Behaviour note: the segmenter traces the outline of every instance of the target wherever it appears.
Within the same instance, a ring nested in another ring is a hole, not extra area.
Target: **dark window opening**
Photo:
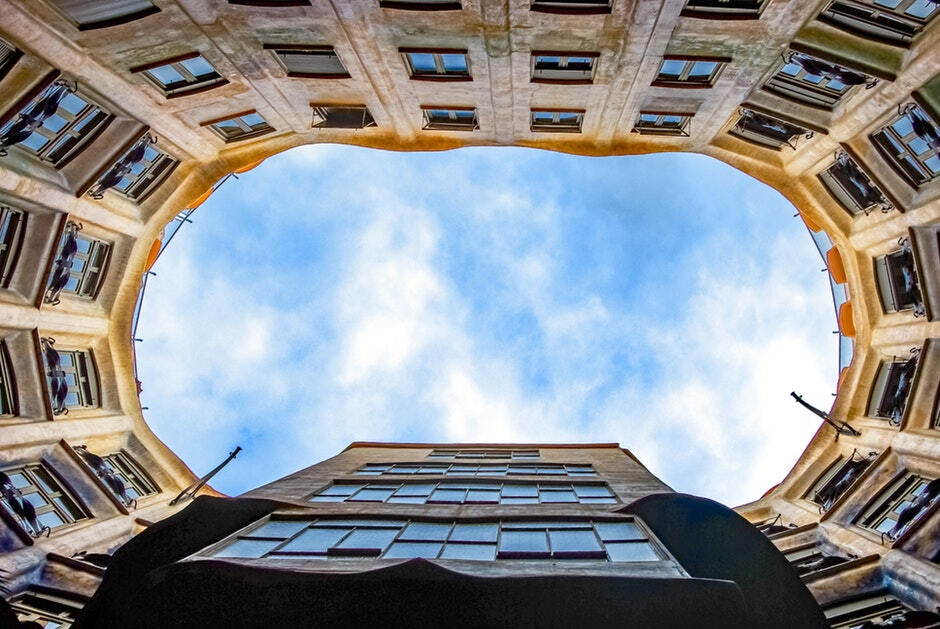
[[[842,207],[854,216],[864,213],[866,215],[877,208],[884,212],[890,212],[895,206],[871,178],[846,151],[840,150],[835,161],[832,166],[820,173],[819,177],[829,191]]]
[[[363,106],[324,106],[312,105],[313,115],[312,128],[328,128],[359,129],[377,126],[367,107]]]
[[[728,132],[737,137],[779,151],[784,145],[796,149],[796,140],[801,136],[808,138],[813,137],[813,132],[798,126],[746,108],[742,108],[740,116],[735,126]]]

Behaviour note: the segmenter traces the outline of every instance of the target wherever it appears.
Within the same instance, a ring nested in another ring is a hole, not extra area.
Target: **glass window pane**
[[[446,540],[451,528],[452,523],[411,522],[404,530],[400,538],[402,540]]]
[[[430,502],[445,502],[458,503],[463,502],[466,490],[460,489],[436,489],[431,495],[429,499]]]
[[[309,521],[273,520],[246,534],[255,537],[268,537],[285,539],[290,537],[301,530],[307,527],[310,523]]]
[[[681,73],[685,65],[685,62],[681,60],[665,60],[661,67],[660,74],[664,75],[677,76]]]
[[[501,504],[505,504],[509,505],[514,504],[538,504],[540,500],[536,497],[529,497],[519,498],[507,497],[503,497],[500,501]]]
[[[502,495],[506,497],[538,497],[538,486],[533,484],[532,485],[516,484],[504,484],[502,491]]]
[[[503,530],[500,537],[499,546],[500,552],[512,552],[541,553],[548,554],[548,542],[545,532],[540,530],[535,531],[513,530]]]
[[[435,488],[435,484],[431,483],[407,483],[395,492],[395,496],[427,496]]]
[[[602,550],[601,546],[593,530],[549,530],[549,536],[553,553],[598,551]]]
[[[403,496],[393,495],[385,502],[389,503],[410,504],[424,504],[427,500],[427,496]]]
[[[690,74],[690,77],[695,77],[702,78],[710,76],[714,71],[718,64],[715,62],[708,62],[698,61],[693,64]]]
[[[389,489],[371,488],[364,488],[349,499],[353,501],[384,502],[395,490],[390,488]]]
[[[169,65],[163,66],[146,71],[146,73],[155,79],[158,83],[164,87],[177,83],[184,82],[184,77],[175,69],[172,66]]]
[[[349,532],[349,528],[317,528],[308,529],[292,540],[280,550],[283,552],[325,552],[337,543]]]
[[[277,541],[263,540],[248,540],[240,539],[213,553],[213,556],[218,557],[259,558],[276,547],[281,542]]]
[[[441,56],[445,69],[449,72],[458,72],[462,73],[467,71],[466,58],[464,54],[442,54]]]
[[[33,133],[21,143],[33,151],[40,151],[48,142],[46,137],[38,133]]]
[[[659,561],[660,557],[655,552],[648,543],[643,542],[605,543],[611,561],[619,562],[622,561]]]
[[[265,123],[263,117],[256,113],[252,113],[241,117],[241,120],[250,126],[254,126]]]
[[[440,552],[443,544],[439,542],[430,543],[410,542],[395,542],[384,555],[385,558],[413,558],[417,557],[428,558],[436,558]]]
[[[343,502],[349,497],[347,496],[318,495],[313,497],[309,500],[312,502]]]
[[[456,523],[449,537],[449,541],[496,542],[498,533],[498,524],[494,523]]]
[[[333,520],[327,519],[323,519],[316,522],[313,526],[320,527],[371,527],[394,528],[400,528],[404,526],[406,522],[402,520],[390,520],[368,519],[363,518],[361,519],[337,519]]]
[[[195,76],[198,77],[216,73],[214,69],[202,56],[182,61],[181,64]]]
[[[398,533],[400,529],[357,529],[337,546],[337,548],[346,549],[376,549],[381,552],[391,543]]]
[[[645,540],[646,536],[636,525],[631,522],[595,522],[594,526],[603,541],[621,540]]]
[[[357,484],[337,484],[327,488],[321,492],[322,495],[341,496],[346,496],[351,495],[366,485],[362,483]]]
[[[492,560],[495,559],[496,544],[462,544],[448,543],[444,548],[440,558],[445,559]]]
[[[42,126],[46,128],[55,133],[57,133],[63,129],[67,124],[66,120],[57,115],[52,115],[44,121]]]
[[[409,55],[413,69],[419,72],[435,72],[436,68],[433,54],[425,53],[409,53]]]
[[[46,500],[41,494],[37,492],[27,494],[23,495],[23,498],[32,504],[36,508],[38,509],[45,506],[49,504]]]
[[[577,502],[577,498],[573,490],[568,490],[559,491],[543,489],[540,490],[540,500],[544,503],[570,503]]]
[[[70,500],[63,497],[57,497],[52,500],[71,521],[76,521],[84,518],[84,513],[78,509],[77,505]]]
[[[74,115],[75,115],[82,111],[88,104],[84,99],[73,93],[68,93],[60,102],[59,107]]]
[[[611,492],[609,488],[605,486],[591,485],[574,485],[573,489],[579,497],[606,497],[611,496]]]
[[[499,502],[500,492],[497,490],[492,490],[472,489],[468,492],[466,500],[468,502],[483,503],[495,503]]]
[[[64,525],[65,523],[59,515],[53,511],[51,511],[37,516],[37,519],[40,525],[44,527],[46,526],[53,528]]]
[[[30,481],[21,473],[13,473],[8,475],[12,483],[16,488],[21,489],[30,485]]]

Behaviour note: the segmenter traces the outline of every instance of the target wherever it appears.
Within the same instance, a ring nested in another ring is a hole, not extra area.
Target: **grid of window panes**
[[[907,44],[938,12],[938,5],[929,0],[833,0],[822,11],[820,18],[839,27],[847,29],[863,36],[867,36],[897,44]]]
[[[349,78],[348,72],[334,49],[317,47],[303,48],[282,47],[273,49],[275,56],[290,76],[305,78]]]
[[[64,407],[69,408],[98,406],[98,393],[96,373],[91,356],[88,352],[81,350],[55,350],[59,359],[59,369],[67,387],[67,394],[64,400]],[[47,374],[47,380],[52,377]]]
[[[87,298],[95,298],[103,277],[103,273],[110,249],[110,245],[102,241],[74,233],[77,249],[73,257],[69,279],[60,292],[73,294]],[[61,240],[57,257],[61,255],[62,248],[70,236],[67,232]],[[50,277],[50,283],[54,278]]]
[[[561,53],[544,53],[532,53],[531,77],[533,81],[566,82],[590,82],[593,76],[597,59],[597,54]]]
[[[871,136],[873,141],[900,170],[913,185],[920,186],[936,178],[940,173],[940,142],[936,138],[940,137],[940,129],[931,116],[918,106],[913,105],[908,112],[903,114]],[[910,117],[916,117],[933,135],[933,139],[918,134]]]
[[[117,477],[123,482],[127,495],[133,500],[141,497],[158,493],[159,489],[127,454],[123,452],[118,452],[102,457]]]
[[[881,190],[855,160],[846,154],[840,154],[839,158],[827,169],[819,174],[821,180],[840,205],[854,216],[872,211],[876,206],[886,210],[894,207]]]
[[[688,136],[688,127],[691,120],[691,116],[682,114],[649,112],[641,112],[635,124],[634,129],[641,134],[666,135],[677,135]]]
[[[151,144],[146,147],[142,159],[132,165],[131,169],[113,188],[133,200],[139,200],[143,198],[157,186],[170,172],[177,162],[176,160]]]
[[[0,340],[0,416],[14,416],[18,412],[16,400],[16,395],[12,364],[8,347],[5,341]]]
[[[198,55],[191,58],[176,61],[142,71],[144,75],[167,95],[179,94],[227,82],[203,56]]]
[[[17,145],[42,159],[56,165],[73,155],[110,117],[109,113],[81,92],[65,94],[54,113],[50,116],[24,140]],[[59,86],[52,85],[41,93],[22,110],[19,114],[27,114],[54,89],[58,90]],[[0,129],[0,134],[5,133],[15,122],[18,117],[14,117]]]
[[[887,361],[882,363],[873,385],[868,411],[868,416],[888,419],[896,424],[900,422],[904,412],[917,364],[916,358],[905,361]]]
[[[158,11],[150,0],[52,0],[53,4],[59,8],[79,26],[88,28],[111,23],[116,20],[130,19]]]
[[[252,112],[246,114],[215,122],[209,125],[211,129],[227,142],[246,139],[264,134],[274,130],[258,112]]]
[[[558,504],[570,503],[591,504],[613,504],[618,501],[606,484],[510,483],[509,482],[455,481],[394,483],[382,482],[359,483],[351,482],[335,483],[311,498],[311,502],[374,502],[424,504]]]
[[[5,206],[0,206],[0,286],[7,286],[13,272],[18,252],[21,245],[26,223],[26,214],[22,211]]]
[[[704,60],[691,58],[687,59],[679,59],[671,58],[663,61],[658,74],[653,84],[677,84],[706,87],[710,86],[717,77],[725,63],[712,60]]]
[[[38,523],[43,527],[47,526],[52,530],[88,517],[77,503],[42,464],[3,470],[25,500],[29,501],[35,509]],[[11,512],[12,517],[17,517]]]
[[[880,533],[887,533],[893,529],[897,523],[900,513],[912,504],[931,481],[916,474],[906,474],[897,480],[882,492],[875,504],[864,512],[860,520],[861,526],[874,530]],[[915,524],[921,515],[928,510],[928,506],[914,516],[903,529],[899,531],[898,536]]]
[[[565,132],[580,133],[583,121],[584,111],[561,111],[539,110],[531,110],[530,115],[530,130],[534,132]]]
[[[448,130],[471,131],[475,130],[479,128],[476,109],[472,108],[458,109],[435,108],[423,108],[424,124],[423,129],[428,130]]]
[[[451,521],[354,519],[284,520],[271,519],[250,531],[241,534],[210,554],[215,557],[246,558],[315,559],[364,557],[394,559],[407,558],[457,559],[490,561],[504,559],[591,559],[613,562],[643,562],[660,561],[666,558],[643,529],[632,519],[604,521]]]
[[[764,88],[779,95],[800,101],[810,105],[831,109],[852,87],[840,81],[837,77],[811,73],[795,60],[791,60],[783,65],[771,79],[765,84]]]
[[[550,464],[546,463],[534,464],[512,463],[501,464],[425,463],[369,463],[357,470],[356,475],[381,475],[388,474],[433,475],[488,476],[521,475],[581,476],[595,476],[596,472],[591,464]]]
[[[468,459],[509,459],[520,460],[538,459],[540,455],[537,449],[516,450],[504,449],[434,449],[428,456],[428,458],[438,458],[447,459],[451,458]]]
[[[875,259],[876,276],[884,310],[888,312],[897,312],[914,309],[922,300],[918,285],[917,272],[912,252],[909,248],[905,248]]]
[[[363,106],[348,106],[338,107],[332,106],[312,105],[312,128],[334,128],[357,129],[377,126],[367,107]]]
[[[399,49],[406,64],[411,78],[416,79],[444,80],[451,79],[467,79],[471,78],[468,54],[465,50],[436,51],[412,49]]]
[[[796,137],[807,134],[806,130],[800,127],[759,112],[742,108],[742,113],[736,124],[729,132],[737,137],[778,150],[786,145],[796,148],[791,142]]]

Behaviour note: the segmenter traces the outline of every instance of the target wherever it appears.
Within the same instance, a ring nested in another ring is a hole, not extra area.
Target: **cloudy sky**
[[[819,424],[788,396],[795,389],[824,408],[831,403],[837,369],[837,340],[831,299],[821,261],[793,207],[774,191],[718,161],[696,155],[590,158],[504,147],[416,155],[320,144],[292,150],[223,185],[195,214],[154,267],[139,327],[138,356],[146,418],[154,430],[196,473],[206,473],[237,444],[245,450],[212,484],[221,491],[235,495],[338,453],[352,441],[620,442],[673,488],[736,505],[756,498],[785,475]]]

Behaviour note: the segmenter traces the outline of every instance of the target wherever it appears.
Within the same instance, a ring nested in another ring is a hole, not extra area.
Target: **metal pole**
[[[208,483],[208,481],[237,456],[242,449],[239,445],[234,449],[223,462],[206,475],[201,477],[197,483],[186,488],[169,503],[171,507],[185,498],[190,498],[194,496],[196,492]]]
[[[803,400],[803,398],[794,392],[791,392],[791,396],[800,404],[821,418],[835,429],[840,434],[851,434],[854,436],[859,436],[862,434],[846,422],[841,422],[841,426],[837,424],[831,419],[827,413],[816,408]]]

